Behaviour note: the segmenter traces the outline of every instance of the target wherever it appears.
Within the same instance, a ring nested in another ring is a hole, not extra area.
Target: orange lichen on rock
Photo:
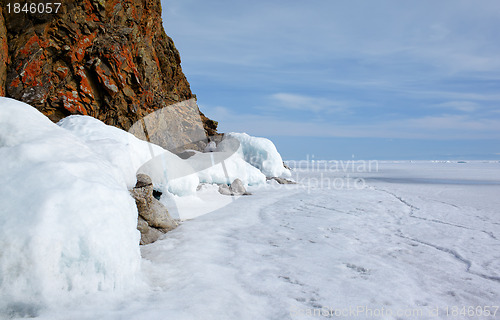
[[[36,58],[26,64],[22,70],[20,74],[22,83],[26,86],[31,87],[40,86],[43,84],[41,76],[42,72],[42,68],[44,64],[44,58],[43,54],[38,58]]]
[[[16,77],[10,84],[11,87],[16,88],[21,84],[21,81],[19,77]]]
[[[27,56],[35,53],[42,48],[43,48],[47,47],[48,43],[47,39],[45,41],[39,38],[40,37],[36,34],[35,34],[29,38],[24,46],[19,50],[19,54],[22,55]]]
[[[73,48],[72,55],[72,63],[77,63],[82,62],[85,56],[87,48],[91,47],[93,42],[96,37],[96,33],[92,33],[92,34],[84,36],[82,35],[77,41]]]
[[[80,81],[80,90],[85,94],[91,98],[93,98],[92,88],[85,72],[85,69],[82,67],[81,66],[77,72],[78,77],[79,75]]]
[[[73,90],[74,91],[60,92],[59,93],[59,101],[63,103],[62,104],[65,109],[71,113],[76,114],[81,114],[86,115],[87,113],[85,109],[81,103],[80,104],[79,96],[77,91]]]
[[[100,59],[97,59],[95,63],[94,64],[94,69],[98,77],[100,83],[111,96],[112,96],[116,95],[119,91],[118,87],[116,83],[113,79],[111,70],[105,65],[104,65]]]
[[[67,67],[59,66],[55,69],[55,71],[59,78],[61,80],[65,79],[68,76],[69,70]]]
[[[0,6],[0,96],[5,96],[5,84],[7,73],[8,55],[7,34],[4,21],[2,9]]]

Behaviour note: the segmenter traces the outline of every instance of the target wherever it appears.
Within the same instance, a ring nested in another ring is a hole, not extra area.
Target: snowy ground
[[[494,313],[500,302],[500,163],[455,163],[399,163],[379,163],[377,168],[358,170],[354,169],[294,171],[294,177],[302,184],[291,186],[268,185],[251,189],[253,195],[240,198],[215,211],[185,222],[162,240],[142,248],[142,271],[147,285],[130,296],[113,299],[108,296],[96,296],[61,309],[44,311],[39,319],[315,319],[323,317],[361,319],[500,319],[500,309],[495,316],[484,316],[487,312]],[[465,310],[469,315],[459,315]]]

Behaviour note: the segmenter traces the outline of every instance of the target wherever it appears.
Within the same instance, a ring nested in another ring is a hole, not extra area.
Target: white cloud
[[[445,91],[429,90],[403,89],[400,91],[411,97],[418,97],[430,99],[440,99],[438,100],[446,99],[450,99],[454,101],[469,101],[473,100],[478,101],[500,101],[500,94],[482,93],[469,92],[461,91]]]
[[[469,101],[450,101],[442,103],[433,105],[439,108],[449,108],[464,112],[473,112],[479,109],[480,107],[477,103]]]
[[[469,115],[442,115],[440,116],[429,116],[418,118],[408,119],[404,121],[405,126],[421,130],[428,130],[434,133],[440,133],[447,135],[458,135],[462,137],[472,136],[477,134],[492,133],[496,133],[496,138],[500,132],[500,119],[478,119],[474,118]],[[495,138],[495,136],[490,136],[490,138]]]
[[[277,103],[281,108],[300,110],[316,112],[324,112],[322,111],[331,112],[340,111],[348,107],[348,102],[336,101],[320,97],[314,97],[303,95],[287,93],[276,93],[270,96],[273,101]]]

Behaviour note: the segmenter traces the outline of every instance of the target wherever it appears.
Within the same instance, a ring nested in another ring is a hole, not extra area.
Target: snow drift
[[[68,131],[54,124],[37,110],[26,104],[7,98],[0,98],[0,175],[2,179],[0,197],[0,312],[15,315],[34,315],[38,306],[63,302],[91,292],[121,290],[134,284],[140,266],[139,237],[136,206],[127,189],[126,183],[121,172],[97,154]]]

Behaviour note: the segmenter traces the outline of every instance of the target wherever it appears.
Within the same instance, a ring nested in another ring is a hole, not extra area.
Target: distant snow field
[[[218,153],[197,153],[186,161],[159,147],[137,139],[130,134],[88,117],[72,116],[55,125],[31,106],[6,98],[0,98],[0,249],[0,319],[34,318],[42,320],[71,320],[256,319],[500,319],[500,162],[414,162],[338,161],[318,162],[288,161],[291,172],[284,168],[279,153],[269,140],[236,133],[230,134],[239,143],[232,149],[230,141],[217,146]],[[160,200],[182,224],[153,244],[139,247],[136,206],[128,191],[134,184],[137,170],[150,174],[156,187],[163,192]],[[230,182],[240,177],[253,195],[236,197],[220,195],[217,184]],[[266,174],[294,179],[298,184],[280,185],[274,180],[266,181]]]

